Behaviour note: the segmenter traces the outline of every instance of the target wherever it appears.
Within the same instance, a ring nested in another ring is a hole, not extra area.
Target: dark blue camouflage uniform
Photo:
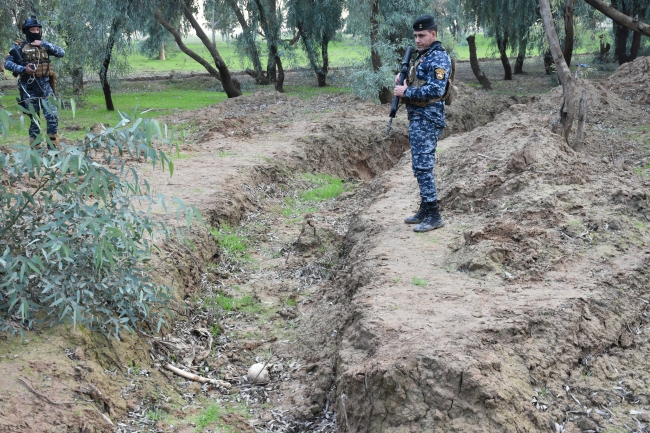
[[[10,55],[5,60],[4,65],[6,69],[12,72],[20,74],[18,85],[21,100],[25,102],[25,108],[31,102],[37,115],[40,115],[41,99],[45,99],[54,94],[47,76],[38,78],[33,77],[26,74],[26,66],[19,64],[19,60]],[[54,104],[50,104],[50,110],[43,110],[47,125],[47,135],[53,135],[58,133],[58,121],[57,110]],[[51,43],[45,41],[41,41],[41,46],[46,49],[50,56],[63,57],[65,53],[63,49]],[[28,134],[32,138],[34,138],[41,132],[32,118]]]
[[[444,100],[421,107],[407,103],[407,109],[409,122],[409,135],[412,157],[412,170],[419,184],[421,199],[428,204],[437,200],[436,186],[433,172],[435,160],[435,153],[438,139],[446,125],[445,121]],[[451,68],[451,60],[439,41],[436,41],[422,54],[416,60],[416,74],[418,79],[427,81],[420,87],[408,87],[404,95],[411,100],[422,101],[438,98],[444,95]],[[436,76],[436,70],[444,69],[445,73],[442,79]]]

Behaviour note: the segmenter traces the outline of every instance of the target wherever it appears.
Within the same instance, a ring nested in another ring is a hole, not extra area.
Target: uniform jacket
[[[451,72],[451,61],[439,40],[432,44],[428,50],[421,54],[416,59],[416,75],[419,80],[427,81],[420,87],[408,87],[405,92],[404,96],[412,100],[420,101],[424,101],[441,97],[444,95],[448,79]],[[422,120],[430,122],[436,126],[442,128],[446,127],[445,118],[445,101],[440,101],[421,107],[407,103],[407,107],[408,117],[410,121],[417,121]]]
[[[26,62],[19,63],[19,59],[14,58],[11,54],[5,60],[4,64],[5,68],[10,71],[19,74],[25,74],[26,70]],[[41,42],[41,46],[46,49],[49,55],[56,57],[63,57],[65,54],[64,50],[56,45],[43,40]]]

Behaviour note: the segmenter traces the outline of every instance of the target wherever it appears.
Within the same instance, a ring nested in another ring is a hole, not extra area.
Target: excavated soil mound
[[[375,181],[373,200],[353,223],[349,232],[349,263],[341,292],[347,311],[338,333],[337,385],[339,418],[345,432],[475,432],[602,431],[631,425],[644,432],[650,419],[650,376],[647,371],[650,329],[649,296],[650,247],[648,179],[637,172],[639,159],[647,152],[632,130],[649,122],[649,111],[630,108],[626,102],[601,86],[581,82],[590,107],[585,151],[577,154],[549,128],[561,103],[559,90],[526,105],[514,105],[486,126],[441,140],[437,176],[446,226],[429,234],[415,234],[402,220],[418,203],[417,187],[411,173],[408,157]]]
[[[626,100],[636,103],[645,104],[650,104],[650,57],[640,57],[631,62],[623,64],[613,73],[605,83],[606,87]]]

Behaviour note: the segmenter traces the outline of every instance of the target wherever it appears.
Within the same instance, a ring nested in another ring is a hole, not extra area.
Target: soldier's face
[[[39,33],[40,29],[39,27],[31,27],[28,29],[30,33],[37,34]]]
[[[418,50],[421,50],[428,47],[437,40],[437,32],[434,30],[419,30],[414,32],[414,37],[416,45]]]

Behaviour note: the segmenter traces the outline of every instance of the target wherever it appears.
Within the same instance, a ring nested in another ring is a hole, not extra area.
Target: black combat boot
[[[407,218],[403,221],[407,224],[418,224],[422,222],[425,216],[425,203],[421,200],[420,206],[418,212],[414,215]]]
[[[425,232],[433,230],[442,227],[444,223],[439,212],[439,207],[437,201],[430,203],[423,203],[425,214],[423,219],[413,230],[416,232]]]

